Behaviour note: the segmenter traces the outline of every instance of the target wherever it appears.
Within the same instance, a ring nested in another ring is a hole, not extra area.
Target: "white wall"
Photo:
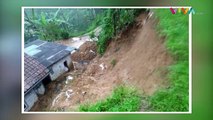
[[[27,94],[26,94],[24,99],[25,99],[26,106],[27,106],[25,111],[29,111],[37,100],[38,100],[38,97],[34,90],[32,90]]]
[[[68,56],[59,61],[52,66],[52,69],[53,73],[50,73],[50,77],[52,81],[54,80],[64,73],[69,69],[64,66],[64,62],[67,61],[67,65],[70,66],[71,62],[71,58],[69,54]],[[27,106],[27,109],[26,107],[25,111],[29,111],[33,106],[34,104],[38,99],[38,98],[37,94],[41,94],[40,95],[44,94],[45,90],[44,86],[43,85],[42,83],[41,85],[40,85],[36,88],[32,90],[27,94],[25,95],[24,99]]]
[[[43,95],[45,92],[45,88],[43,84],[42,83],[36,88],[34,88],[36,93],[39,95]]]
[[[52,81],[54,80],[67,71],[68,71],[68,67],[67,69],[64,65],[64,62],[67,61],[67,65],[70,66],[71,62],[71,58],[69,54],[68,56],[59,61],[52,66],[52,71],[50,73],[50,77]]]

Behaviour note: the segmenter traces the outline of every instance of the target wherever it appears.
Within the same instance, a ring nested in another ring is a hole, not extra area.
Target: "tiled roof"
[[[26,91],[29,90],[34,85],[39,82],[46,76],[48,75],[49,70],[43,65],[33,58],[26,54],[24,54],[24,92],[28,92]]]
[[[36,40],[34,41],[29,43],[25,45],[25,47],[24,52],[30,56],[34,58],[39,62],[48,68],[55,63],[61,59],[69,55],[71,51],[73,51],[75,48],[70,47],[63,45],[57,43],[44,41],[40,40]]]

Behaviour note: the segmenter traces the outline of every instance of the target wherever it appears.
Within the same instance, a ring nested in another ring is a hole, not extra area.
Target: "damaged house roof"
[[[48,70],[53,64],[57,62],[71,53],[71,51],[75,49],[76,48],[69,47],[55,43],[51,42],[48,42],[40,40],[36,40],[34,41],[29,43],[25,45],[24,54],[24,91],[25,93],[34,86],[47,76],[49,74],[49,70]]]
[[[26,92],[31,88],[38,83],[44,78],[48,75],[49,70],[43,65],[33,58],[26,54],[24,54],[24,92]]]
[[[25,45],[25,47],[24,52],[30,56],[34,58],[42,64],[47,67],[49,67],[55,63],[69,54],[71,54],[69,53],[75,49],[75,48],[62,45],[57,43],[44,41],[40,40],[36,40],[34,41],[29,43]]]

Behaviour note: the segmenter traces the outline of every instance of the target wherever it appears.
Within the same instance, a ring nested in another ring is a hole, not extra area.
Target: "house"
[[[49,74],[49,70],[43,65],[33,58],[25,54],[24,57],[24,107],[25,111],[31,110],[30,109],[38,99],[37,94],[44,94],[44,87],[42,83],[42,80],[46,78]]]
[[[29,43],[25,45],[24,54],[24,107],[25,111],[29,111],[34,104],[38,99],[38,95],[40,95],[44,94],[45,90],[44,84],[47,82],[56,80],[58,77],[69,70],[69,67],[72,63],[70,55],[73,50],[75,50],[75,48],[73,48],[55,43],[40,40],[36,40],[34,41]]]

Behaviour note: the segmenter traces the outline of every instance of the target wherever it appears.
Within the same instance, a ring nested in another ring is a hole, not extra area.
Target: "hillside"
[[[167,80],[165,76],[167,72],[166,67],[172,63],[172,59],[166,50],[164,43],[164,38],[159,37],[157,33],[155,28],[156,22],[153,17],[149,18],[148,14],[142,13],[137,19],[135,24],[130,26],[120,34],[113,39],[111,41],[104,55],[102,56],[97,55],[94,59],[85,64],[81,62],[80,66],[83,66],[68,73],[62,77],[63,81],[58,81],[50,83],[48,92],[45,96],[41,97],[38,103],[34,107],[31,111],[44,110],[51,110],[68,111],[66,110],[77,111],[79,104],[88,103],[95,103],[95,102],[105,98],[110,95],[114,87],[124,84],[130,86],[134,86],[139,89],[141,93],[149,96],[153,94],[156,90],[167,85]],[[74,79],[66,84],[64,79],[68,76],[72,76]],[[88,52],[89,49],[81,51],[81,46],[80,48],[81,53]],[[60,88],[59,92],[54,92],[57,87]],[[75,61],[79,65],[79,61]]]

